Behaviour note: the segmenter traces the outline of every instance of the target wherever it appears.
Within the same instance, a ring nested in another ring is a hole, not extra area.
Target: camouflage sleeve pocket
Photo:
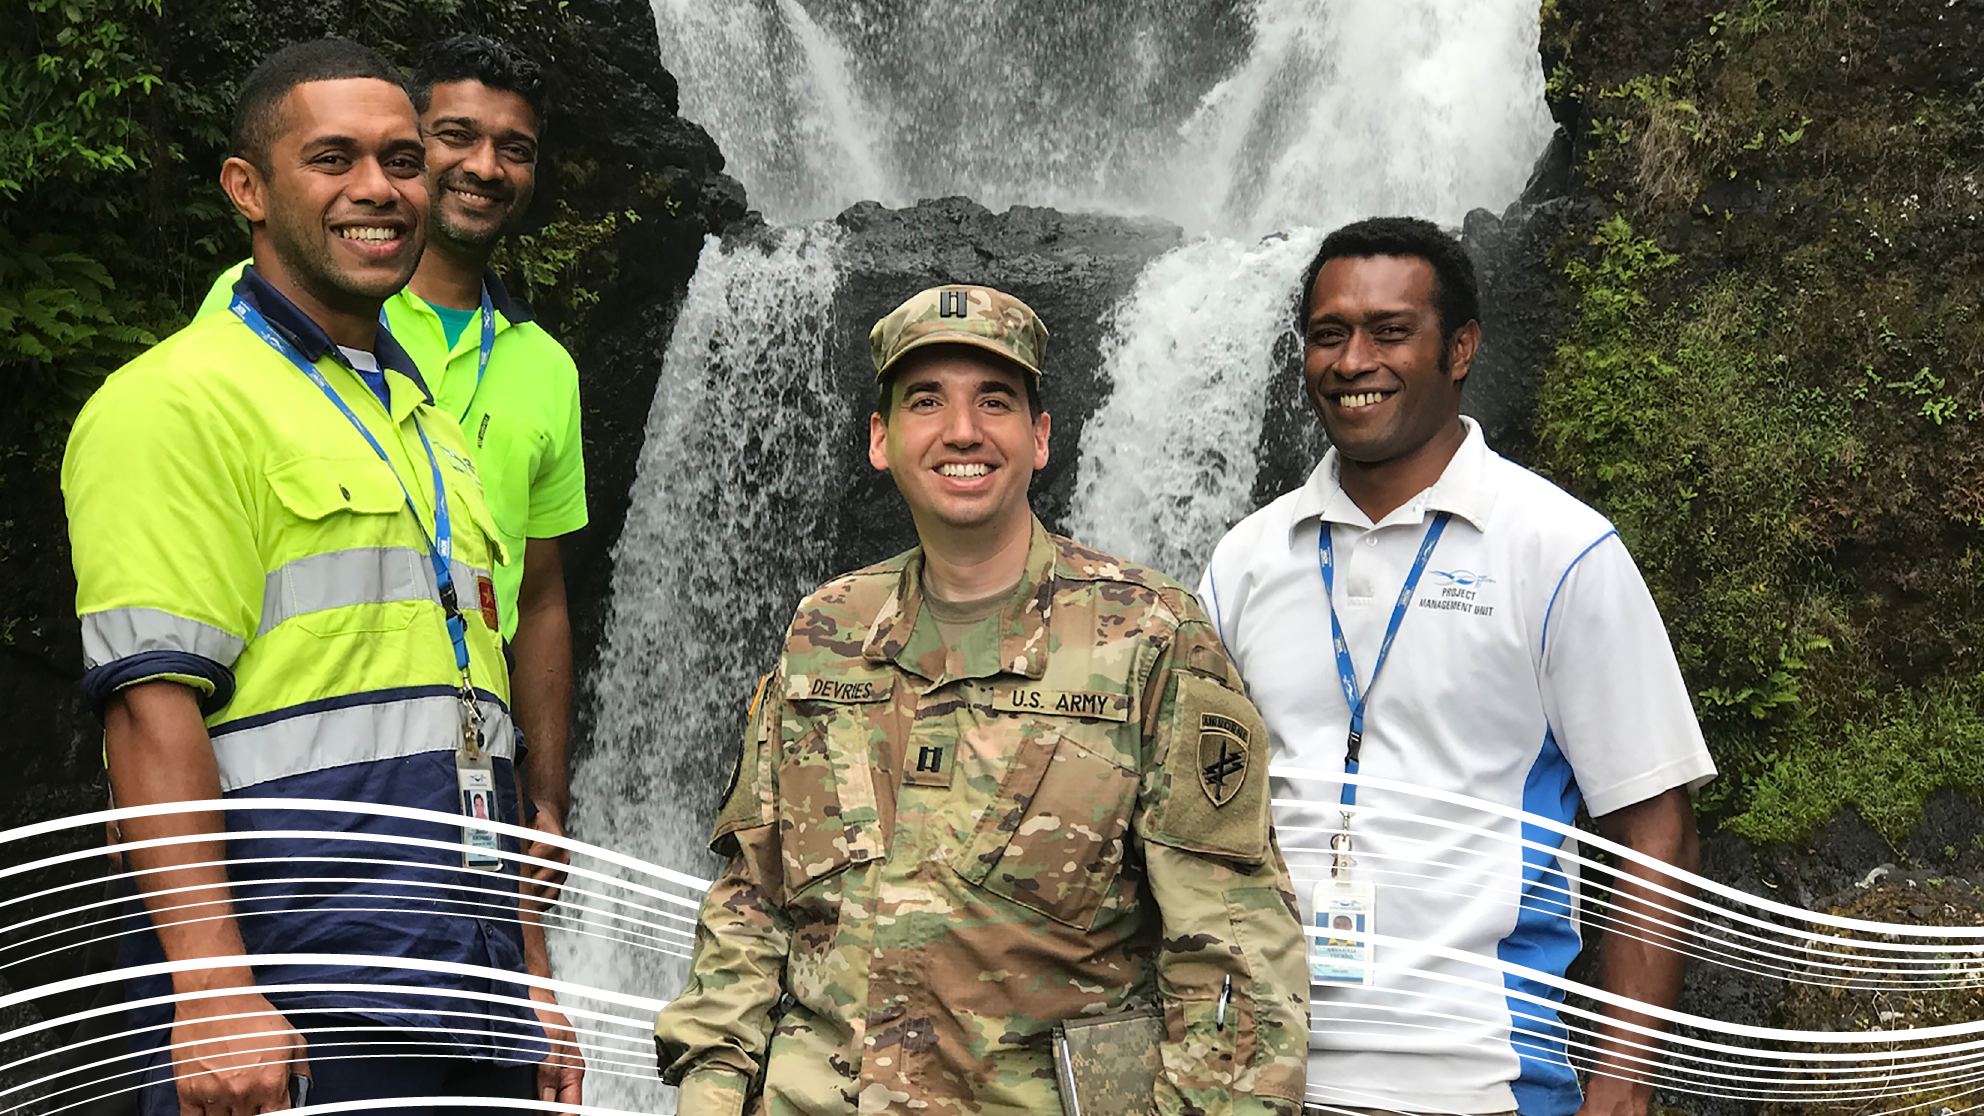
[[[1248,699],[1212,680],[1185,670],[1172,674],[1176,691],[1159,723],[1156,755],[1162,758],[1159,772],[1147,786],[1141,834],[1146,841],[1257,867],[1267,859],[1269,826],[1269,742],[1265,725]]]
[[[740,755],[721,809],[717,817],[709,848],[722,855],[728,836],[739,830],[772,824],[775,819],[771,775],[776,749],[769,745],[779,722],[778,687],[772,685],[776,676],[768,675],[760,680],[747,717]]]

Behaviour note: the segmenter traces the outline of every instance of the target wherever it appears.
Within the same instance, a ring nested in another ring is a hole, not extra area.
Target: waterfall
[[[863,199],[898,205],[920,198],[965,194],[994,209],[1021,203],[1164,217],[1196,232],[1263,233],[1378,208],[1455,220],[1476,204],[1505,204],[1518,193],[1551,127],[1542,99],[1536,0],[1125,0],[1080,5],[1048,0],[973,5],[942,0],[655,0],[663,59],[680,81],[683,113],[708,127],[758,207],[775,219],[821,218]]]
[[[1071,510],[1059,529],[1192,581],[1220,533],[1251,510],[1262,485],[1263,413],[1287,372],[1296,280],[1326,228],[1371,213],[1419,213],[1452,226],[1470,209],[1513,201],[1550,132],[1537,49],[1537,0],[1137,0],[963,4],[941,0],[654,0],[664,62],[680,80],[683,114],[709,127],[758,208],[785,226],[705,250],[667,350],[613,577],[613,606],[592,691],[595,731],[574,772],[574,835],[683,871],[709,873],[704,844],[756,672],[766,669],[797,599],[826,577],[848,524],[830,496],[866,461],[844,436],[867,406],[830,367],[835,339],[870,323],[840,321],[834,227],[803,224],[865,199],[901,206],[916,198],[964,194],[995,208],[1021,203],[1170,219],[1195,237],[1152,263],[1108,319],[1100,376],[1109,391],[1080,437]],[[562,978],[665,998],[681,988],[680,962],[559,933],[555,951]],[[658,1111],[660,1088],[635,1076],[600,1075],[588,1098],[610,1107]],[[919,285],[974,276],[932,272]]]
[[[1114,343],[1101,371],[1115,389],[1084,431],[1079,488],[1068,529],[1086,542],[1164,570],[1193,586],[1223,531],[1253,509],[1257,447],[1266,395],[1283,369],[1273,357],[1279,339],[1290,340],[1300,274],[1328,228],[1369,215],[1418,215],[1453,227],[1473,207],[1503,207],[1517,196],[1553,128],[1544,104],[1535,0],[1482,0],[1460,5],[1428,0],[1260,0],[1253,9],[1254,49],[1235,73],[1209,90],[1185,133],[1199,185],[1196,204],[1179,195],[1186,223],[1233,231],[1184,245],[1153,264],[1112,323]],[[1276,228],[1292,230],[1252,245],[1236,238]]]
[[[1281,370],[1274,353],[1277,341],[1292,330],[1293,290],[1320,240],[1320,232],[1254,242],[1211,237],[1169,252],[1147,269],[1110,324],[1111,348],[1105,350],[1103,374],[1116,387],[1082,432],[1079,485],[1070,512],[1069,533],[1088,544],[1151,565],[1195,586],[1199,572],[1221,535],[1248,512],[1258,470],[1256,451],[1270,379]]]
[[[838,268],[831,229],[798,227],[775,230],[768,243],[707,243],[665,354],[625,527],[614,552],[612,608],[592,689],[595,731],[573,776],[571,829],[593,843],[706,878],[715,867],[704,847],[730,773],[754,681],[769,663],[799,598],[827,576],[832,502],[819,478],[834,471],[846,450],[817,436],[846,422],[851,404],[834,385],[828,345]],[[687,972],[678,958],[559,932],[551,938],[560,977],[592,986],[671,997]],[[588,1081],[588,1099],[605,1106],[661,1112],[657,1083],[601,1073]]]

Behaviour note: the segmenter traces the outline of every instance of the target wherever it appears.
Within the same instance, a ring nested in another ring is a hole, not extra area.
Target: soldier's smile
[[[999,467],[989,462],[975,461],[971,462],[947,462],[937,465],[933,470],[942,480],[943,487],[952,492],[962,495],[982,493],[992,487],[995,473]]]

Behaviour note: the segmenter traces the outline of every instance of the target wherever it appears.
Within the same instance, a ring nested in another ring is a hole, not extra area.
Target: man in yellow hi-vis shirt
[[[571,640],[558,539],[587,525],[577,368],[564,348],[534,321],[530,306],[508,293],[488,263],[503,236],[515,227],[531,201],[546,100],[539,67],[511,46],[481,35],[461,34],[442,41],[425,54],[411,77],[431,183],[428,242],[412,280],[384,303],[388,327],[422,373],[441,408],[459,420],[479,472],[496,531],[509,554],[475,590],[473,604],[494,618],[513,655],[514,712],[527,749],[521,764],[529,825],[561,836],[568,806],[567,742],[572,682]],[[226,312],[245,263],[221,275],[200,307],[199,316]],[[543,895],[563,877],[546,866],[527,869]],[[525,850],[534,857],[564,862],[564,850],[542,841]]]
[[[124,942],[126,979],[147,1115],[266,1112],[290,1107],[293,1074],[308,1074],[319,1103],[465,1095],[580,1102],[581,1064],[546,1047],[570,1052],[571,1031],[548,994],[514,981],[542,951],[541,931],[523,912],[514,843],[472,823],[521,821],[505,667],[496,620],[476,599],[505,552],[461,427],[435,400],[410,357],[378,323],[381,306],[419,262],[429,216],[424,144],[400,74],[374,52],[342,40],[317,40],[278,51],[244,82],[221,184],[252,228],[255,263],[235,285],[228,312],[198,320],[113,374],[79,415],[62,465],[90,698],[103,715],[113,797],[124,808],[242,798],[281,802],[255,810],[166,812],[123,822],[127,861],[150,924]],[[440,822],[282,803],[292,798],[428,810],[460,819]]]

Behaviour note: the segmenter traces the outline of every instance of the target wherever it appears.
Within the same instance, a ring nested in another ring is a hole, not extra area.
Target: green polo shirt
[[[526,539],[559,537],[587,525],[577,368],[565,348],[534,322],[528,305],[510,297],[492,271],[485,279],[495,311],[495,338],[487,371],[477,385],[481,330],[479,313],[451,347],[438,312],[408,287],[384,304],[390,331],[416,364],[435,396],[436,405],[459,421],[480,474],[488,508],[509,558],[493,571],[503,637],[515,636]],[[245,262],[220,275],[199,308],[196,318],[227,310]]]

